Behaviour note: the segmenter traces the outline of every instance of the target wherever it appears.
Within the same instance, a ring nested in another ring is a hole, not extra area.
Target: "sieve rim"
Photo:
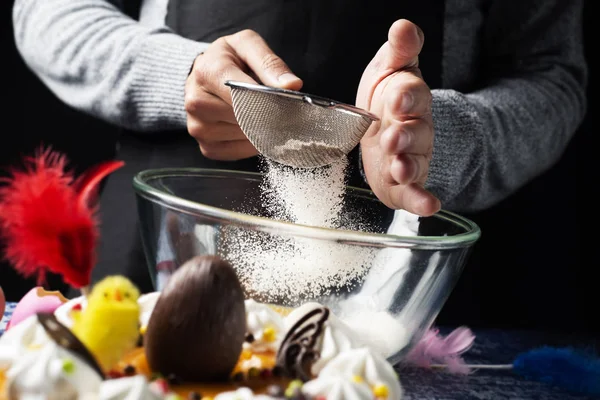
[[[231,88],[246,90],[257,91],[270,94],[287,97],[306,102],[312,104],[338,111],[351,113],[368,119],[372,121],[379,121],[379,117],[372,113],[361,108],[325,97],[288,89],[277,88],[269,86],[238,81],[228,80],[223,83]]]
[[[136,174],[133,179],[133,187],[137,195],[155,204],[190,215],[206,217],[210,217],[216,221],[271,233],[327,240],[333,240],[337,242],[360,246],[385,248],[390,247],[429,250],[448,250],[469,247],[475,243],[481,236],[481,231],[478,225],[470,219],[446,210],[442,210],[428,218],[439,218],[462,228],[465,232],[449,236],[405,236],[382,233],[372,233],[311,226],[276,220],[264,217],[254,216],[209,205],[179,197],[153,186],[148,181],[168,177],[191,177],[196,176],[215,177],[220,175],[224,177],[260,180],[264,175],[260,173],[220,169],[192,168],[157,168],[144,170]],[[351,186],[347,187],[352,190],[370,196],[379,202],[372,191]]]

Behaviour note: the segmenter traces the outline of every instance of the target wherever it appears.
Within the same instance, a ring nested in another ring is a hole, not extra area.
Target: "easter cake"
[[[381,352],[352,327],[336,317],[329,308],[317,303],[307,303],[295,308],[284,308],[247,298],[232,263],[213,255],[196,256],[180,264],[159,292],[143,294],[124,276],[108,276],[93,285],[91,279],[97,241],[97,190],[101,180],[124,164],[118,161],[105,162],[76,177],[67,170],[65,157],[46,149],[27,160],[27,168],[14,172],[0,189],[0,228],[6,247],[5,255],[17,271],[26,277],[37,276],[41,285],[47,272],[61,275],[67,284],[81,291],[81,296],[68,300],[61,293],[45,291],[41,286],[33,289],[17,306],[15,318],[0,339],[0,400],[33,399],[71,400],[200,399],[402,399],[402,388],[394,369]]]
[[[8,330],[0,339],[0,399],[239,399],[291,398],[296,399],[401,399],[402,390],[394,369],[383,357],[355,338],[349,328],[326,308],[316,303],[308,303],[292,310],[285,310],[244,298],[232,265],[215,256],[197,256],[179,267],[163,291],[139,296],[136,288],[123,277],[108,277],[94,286],[88,297],[78,297],[59,306],[54,313],[36,313]]]

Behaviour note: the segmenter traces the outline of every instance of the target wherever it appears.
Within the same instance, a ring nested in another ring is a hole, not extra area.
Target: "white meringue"
[[[333,378],[341,378],[351,382],[358,380],[365,383],[374,390],[379,386],[384,386],[387,393],[386,400],[400,400],[404,394],[398,377],[391,364],[384,358],[367,347],[365,347],[346,351],[340,354],[328,363],[322,370],[316,379],[305,384],[303,390],[315,390],[314,387],[325,384],[310,383],[314,381],[324,380],[326,382]],[[373,398],[373,392],[370,397]]]
[[[373,400],[374,397],[371,388],[364,382],[355,382],[344,377],[338,376],[331,376],[314,379],[304,384],[301,391],[313,398],[319,397],[323,397],[328,400]]]
[[[257,302],[249,298],[245,303],[247,326],[247,332],[251,334],[254,339],[251,343],[245,342],[244,347],[258,353],[268,351],[277,352],[281,343],[285,329],[283,317],[267,304]],[[264,335],[267,329],[271,330],[270,337]]]
[[[271,400],[275,398],[265,395],[255,395],[252,390],[246,387],[242,387],[234,391],[231,391],[218,394],[213,400]]]
[[[327,364],[339,354],[348,350],[362,346],[361,342],[358,338],[344,322],[337,318],[334,314],[330,312],[327,320],[324,324],[322,333],[315,343],[315,350],[319,351],[320,357],[312,364],[311,373],[316,376]],[[303,305],[293,310],[285,319],[286,331],[290,329],[298,320],[311,311],[323,306],[317,303],[311,302]]]
[[[99,390],[98,400],[159,400],[164,399],[164,396],[152,389],[151,385],[143,375],[136,375],[134,376],[107,380],[102,383]]]
[[[9,398],[17,398],[21,400],[32,399],[55,399],[74,400],[85,397],[97,392],[102,381],[102,377],[86,362],[77,355],[56,344],[53,340],[48,339],[39,349],[31,349],[17,359],[6,372],[8,387]]]
[[[0,369],[7,369],[24,356],[28,352],[35,348],[39,348],[51,341],[44,329],[38,322],[37,316],[33,315],[11,328],[2,335],[0,341]]]

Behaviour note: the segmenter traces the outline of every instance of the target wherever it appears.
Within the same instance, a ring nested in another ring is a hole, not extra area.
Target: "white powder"
[[[388,358],[393,356],[409,344],[409,336],[406,328],[397,318],[385,311],[363,310],[350,310],[347,315],[340,315],[339,318],[348,325],[361,341],[366,344],[384,357]]]
[[[299,224],[330,228],[336,228],[343,205],[346,183],[346,171],[348,163],[347,158],[343,157],[340,161],[326,167],[311,169],[296,169],[267,161],[265,177],[261,188],[267,208],[272,213],[274,218]]]
[[[373,248],[348,245],[326,240],[286,236],[228,226],[224,228],[224,255],[237,267],[240,280],[251,296],[259,301],[272,302],[293,306],[334,293],[349,291],[353,286],[358,284],[367,272],[377,251]],[[329,166],[312,169],[298,169],[267,161],[264,165],[265,173],[261,188],[264,205],[272,218],[294,223],[327,228],[356,230],[358,226],[344,216],[347,160],[344,156],[340,161]]]
[[[341,165],[345,164],[345,154],[339,147],[322,141],[305,141],[294,139],[289,139],[282,145],[274,147],[270,156],[275,159],[289,165],[293,165],[297,167],[312,167],[330,163],[335,160],[343,160],[336,164]]]

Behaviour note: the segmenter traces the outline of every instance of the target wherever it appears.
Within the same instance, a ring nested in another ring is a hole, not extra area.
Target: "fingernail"
[[[278,81],[282,84],[288,84],[298,80],[300,79],[292,73],[285,73],[281,75],[280,75],[278,79]]]
[[[409,113],[412,109],[414,103],[414,99],[412,95],[412,94],[407,92],[402,94],[401,101],[400,111],[403,113]]]

